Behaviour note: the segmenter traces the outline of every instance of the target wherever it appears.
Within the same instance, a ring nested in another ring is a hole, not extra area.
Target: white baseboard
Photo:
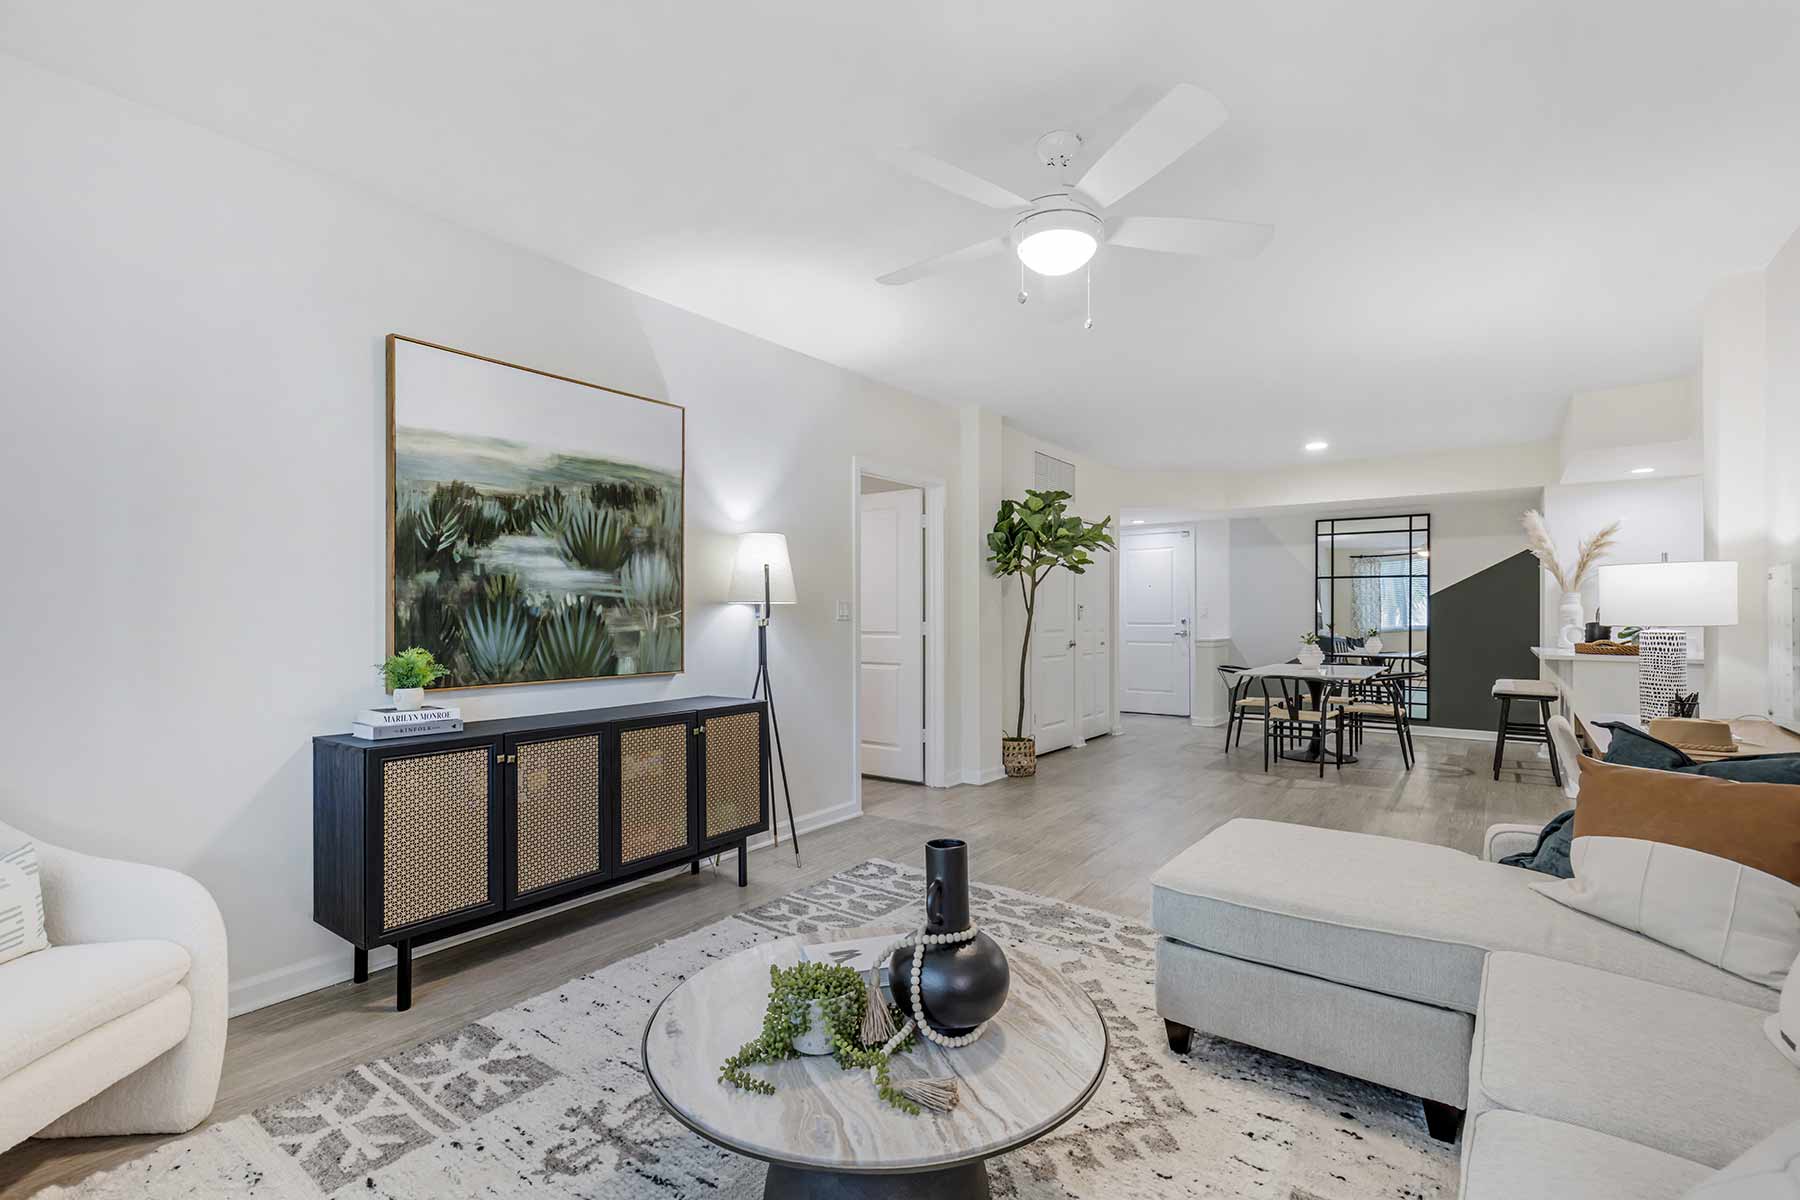
[[[999,780],[1005,777],[1004,766],[991,766],[977,769],[965,769],[962,774],[961,783],[972,786],[982,786]]]
[[[1190,717],[1190,724],[1195,727],[1210,728],[1223,727],[1226,723],[1226,716],[1210,716],[1204,717],[1195,715]]]
[[[351,948],[347,942],[342,949],[231,983],[228,996],[228,1014],[235,1017],[351,978]],[[684,863],[637,880],[514,918],[445,938],[414,950],[415,960],[447,948],[587,904],[600,902],[654,882],[686,874],[690,868]],[[801,835],[849,820],[861,814],[853,800],[800,817],[798,823]],[[395,953],[391,948],[374,948],[369,954],[371,972],[393,965]],[[773,845],[772,834],[765,833],[749,841],[749,850],[756,851]],[[735,851],[726,851],[720,863],[734,862]],[[787,845],[787,828],[783,811],[783,847]]]
[[[1422,725],[1412,725],[1412,731],[1417,736],[1436,737],[1452,739],[1492,742],[1496,736],[1495,730],[1474,730]]]

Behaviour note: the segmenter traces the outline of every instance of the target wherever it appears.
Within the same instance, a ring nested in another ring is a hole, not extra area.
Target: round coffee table
[[[931,1044],[894,1058],[894,1079],[955,1075],[961,1098],[952,1112],[907,1115],[880,1099],[867,1072],[842,1070],[830,1056],[799,1058],[752,1068],[778,1088],[772,1097],[747,1093],[718,1080],[720,1064],[760,1033],[771,966],[797,963],[803,941],[837,940],[843,933],[827,938],[791,938],[754,947],[709,967],[681,983],[661,1001],[644,1030],[642,1056],[650,1088],[680,1122],[725,1149],[770,1163],[764,1198],[790,1200],[861,1197],[885,1200],[961,1200],[990,1197],[985,1160],[1035,1141],[1073,1116],[1095,1094],[1109,1056],[1107,1029],[1093,1001],[1081,988],[1026,952],[1008,949],[1012,984],[1005,1007],[973,1046],[947,1052]]]

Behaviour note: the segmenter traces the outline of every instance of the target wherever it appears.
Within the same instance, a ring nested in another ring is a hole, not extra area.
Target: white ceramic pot
[[[1583,639],[1585,631],[1585,617],[1581,595],[1577,590],[1563,593],[1559,608],[1559,648],[1568,650]]]
[[[809,1018],[807,1030],[802,1034],[792,1039],[792,1046],[798,1052],[805,1055],[827,1055],[833,1053],[829,1033],[825,1024],[821,1002],[815,998],[809,1002],[808,1010]]]
[[[396,709],[402,711],[413,711],[418,709],[423,705],[425,688],[420,687],[412,688],[396,688],[393,693],[393,704]]]
[[[1367,638],[1363,646],[1363,652],[1372,655],[1377,655],[1383,652],[1383,643],[1379,636]]]
[[[1312,667],[1320,666],[1324,662],[1325,654],[1321,647],[1316,644],[1309,644],[1301,643],[1297,655],[1300,664]]]

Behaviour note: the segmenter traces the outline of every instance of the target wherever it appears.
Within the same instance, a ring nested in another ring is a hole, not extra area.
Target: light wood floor
[[[942,790],[871,780],[864,787],[864,816],[802,838],[803,867],[797,868],[786,845],[752,853],[750,888],[738,889],[731,859],[697,877],[682,874],[418,960],[412,1010],[393,1013],[391,972],[377,973],[366,985],[340,984],[232,1020],[215,1120],[226,1120],[332,1078],[350,1067],[450,1030],[675,936],[816,881],[872,856],[921,863],[924,840],[950,833],[970,841],[976,878],[1142,919],[1149,915],[1148,875],[1175,853],[1231,817],[1250,816],[1417,839],[1478,851],[1485,827],[1497,821],[1545,821],[1564,806],[1535,747],[1514,747],[1498,782],[1491,778],[1492,743],[1420,737],[1416,769],[1404,772],[1391,735],[1373,735],[1359,763],[1318,779],[1312,766],[1289,762],[1264,775],[1255,725],[1247,730],[1243,747],[1225,755],[1222,729],[1195,729],[1184,719],[1127,715],[1122,735],[1043,757],[1037,778]],[[22,1196],[140,1155],[167,1138],[139,1137],[28,1142],[0,1156],[0,1197]]]

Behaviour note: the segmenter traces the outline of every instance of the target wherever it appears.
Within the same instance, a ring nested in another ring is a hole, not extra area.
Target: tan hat
[[[1707,719],[1666,717],[1652,719],[1647,730],[1650,736],[1674,746],[1699,760],[1726,758],[1749,753],[1735,741],[1729,722]]]

